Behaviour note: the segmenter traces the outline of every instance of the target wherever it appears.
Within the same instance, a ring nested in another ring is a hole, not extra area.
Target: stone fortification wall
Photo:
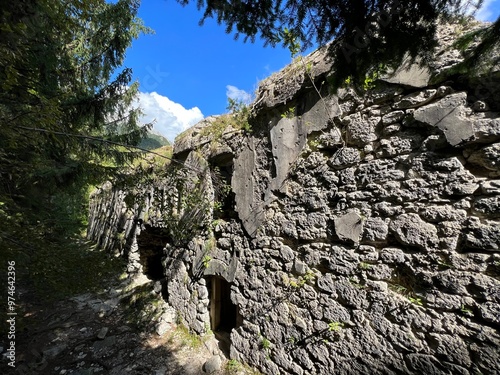
[[[187,132],[175,143],[174,156],[183,161],[195,154],[206,161],[207,168],[224,174],[232,192],[220,201],[223,210],[210,210],[210,217],[186,243],[178,244],[166,235],[162,255],[166,299],[174,307],[185,324],[198,333],[219,329],[229,335],[230,357],[245,362],[268,374],[500,374],[500,141],[500,103],[494,90],[498,85],[498,70],[476,79],[442,75],[456,63],[459,52],[448,46],[429,70],[412,66],[380,79],[363,94],[347,87],[330,94],[326,82],[331,68],[322,50],[306,58],[306,67],[300,60],[262,83],[253,106],[252,133],[230,128],[217,137],[206,131],[218,123],[216,118],[209,118]],[[91,232],[93,239],[110,237],[109,225],[99,222]],[[107,198],[107,219],[120,215],[119,206]],[[105,205],[96,195],[93,208],[95,218]],[[130,221],[139,212],[130,210]],[[137,235],[132,230],[124,237]],[[138,245],[132,253],[142,251]]]

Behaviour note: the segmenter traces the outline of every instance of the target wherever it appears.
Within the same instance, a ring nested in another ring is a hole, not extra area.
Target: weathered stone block
[[[363,186],[369,184],[376,182],[396,181],[404,179],[405,175],[405,172],[396,168],[396,162],[392,160],[375,160],[370,162],[361,164],[357,170],[356,175],[356,179],[357,183]]]
[[[479,249],[489,251],[500,251],[500,232],[498,224],[482,224],[478,221],[474,221],[469,224],[464,230],[464,249]]]
[[[297,231],[299,237],[305,239],[310,240],[327,239],[327,227],[328,217],[326,214],[319,212],[313,212],[309,214],[302,213],[296,215]]]
[[[426,89],[428,90],[421,91],[404,96],[393,105],[393,109],[400,109],[398,110],[404,109],[415,108],[420,107],[432,101],[436,95],[437,89]]]
[[[494,142],[500,140],[500,120],[497,113],[485,113],[484,119],[471,120],[475,135],[473,141],[480,143],[489,143]]]
[[[335,295],[335,278],[334,280],[331,274],[326,274],[323,276],[318,278],[317,283],[318,288],[321,290]]]
[[[380,121],[380,117],[375,117],[375,118],[356,112],[355,114],[347,116],[342,119],[343,124],[347,127],[347,133],[346,137],[348,145],[351,145],[364,147],[368,143],[376,140],[377,136],[375,132],[376,127]]]
[[[498,303],[490,302],[486,302],[484,303],[479,305],[479,311],[482,318],[489,322],[498,325],[496,326],[500,326],[500,304]]]
[[[292,164],[296,159],[306,142],[306,133],[302,126],[301,122],[296,118],[283,117],[270,129],[270,136],[274,161],[276,172],[276,176],[274,180],[274,189],[279,189],[288,174],[289,171]]]
[[[481,183],[481,192],[484,194],[500,194],[500,180],[488,180],[490,181],[485,181]]]
[[[380,142],[379,147],[376,153],[377,157],[387,157],[401,155],[410,153],[414,149],[419,147],[421,143],[422,137],[416,134],[407,134],[401,133],[396,136],[393,136],[387,139],[382,139]]]
[[[343,279],[338,281],[335,285],[335,291],[338,296],[338,300],[342,305],[353,308],[358,309],[367,309],[370,304],[366,297],[366,291],[361,289],[357,288],[348,281]]]
[[[428,251],[436,246],[438,242],[437,229],[431,224],[427,223],[421,219],[419,215],[411,213],[409,214],[403,214],[392,220],[389,226],[390,231],[394,234],[397,240],[404,245],[415,247]]]
[[[282,258],[285,262],[289,262],[294,260],[295,256],[295,254],[293,250],[288,246],[284,245],[282,245],[280,249],[280,254]]]
[[[389,219],[385,220],[379,217],[370,217],[365,220],[364,226],[363,241],[373,243],[377,243],[386,241],[388,233],[388,223]]]
[[[381,250],[380,256],[380,260],[385,263],[390,264],[395,264],[404,263],[406,259],[405,253],[401,249],[397,248],[385,248]]]
[[[456,209],[449,205],[438,206],[434,205],[430,205],[423,208],[419,211],[419,215],[427,221],[436,223],[444,221],[464,221],[468,213],[464,210],[460,209]]]
[[[382,124],[387,126],[398,122],[402,120],[405,115],[405,112],[401,110],[397,110],[387,114],[382,117]]]
[[[328,165],[335,169],[341,169],[352,166],[356,164],[361,160],[360,156],[360,152],[358,149],[354,148],[347,147],[343,147],[336,152],[328,161]]]
[[[431,126],[439,128],[444,134],[449,144],[455,146],[474,137],[475,133],[471,123],[465,118],[465,107],[467,95],[464,91],[460,93],[452,94],[437,102],[418,109],[413,114],[415,120],[425,123]]]
[[[474,164],[492,171],[500,172],[500,143],[496,143],[485,147],[471,154],[467,160],[470,163]]]
[[[254,201],[254,179],[253,174],[255,167],[255,151],[253,138],[250,137],[245,139],[241,151],[234,161],[234,169],[233,176],[231,180],[231,186],[232,190],[235,194],[235,209],[243,223],[244,229],[253,236],[264,220],[264,212],[260,207],[260,202]]]
[[[217,373],[221,369],[222,363],[221,357],[219,355],[215,355],[212,357],[204,363],[203,367],[203,371],[208,374],[213,374]]]
[[[396,69],[395,71],[388,74],[383,75],[380,79],[386,82],[407,86],[410,86],[420,88],[427,86],[431,77],[431,72],[427,66],[423,66],[417,62],[412,61],[410,58],[406,58],[403,62],[401,66]]]
[[[500,195],[496,195],[498,196],[477,198],[473,204],[473,209],[476,214],[480,214],[486,217],[491,218],[496,218],[500,217]]]
[[[350,212],[342,216],[335,218],[334,223],[335,227],[335,231],[337,235],[341,240],[355,243],[359,242],[361,234],[363,230],[363,219],[358,213],[354,212]]]

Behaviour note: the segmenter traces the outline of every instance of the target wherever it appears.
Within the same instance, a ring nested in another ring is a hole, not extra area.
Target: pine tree
[[[30,247],[38,242],[68,235],[67,228],[85,216],[85,197],[89,187],[116,172],[117,167],[137,156],[127,146],[135,146],[149,128],[138,123],[139,110],[130,108],[138,88],[136,83],[131,83],[131,73],[129,69],[118,70],[123,62],[126,50],[139,34],[148,32],[136,15],[139,4],[137,0],[120,0],[112,5],[104,0],[19,0],[12,2],[2,2],[0,6],[0,218],[3,224],[0,229],[0,242],[5,246]]]
[[[349,76],[356,83],[362,82],[367,72],[380,65],[396,67],[408,56],[425,64],[432,56],[433,48],[437,45],[436,34],[437,23],[451,18],[462,17],[479,8],[485,1],[443,0],[304,0],[197,0],[198,8],[205,10],[201,24],[208,18],[215,18],[219,24],[225,24],[227,33],[234,33],[236,38],[243,34],[245,39],[253,41],[259,36],[268,44],[274,45],[282,43],[293,51],[298,44],[304,49],[334,40],[329,49],[334,60],[337,81],[342,82]],[[498,33],[492,32],[487,35],[485,44],[488,48],[499,43]],[[177,0],[185,6],[191,0]],[[493,28],[499,29],[500,18]]]

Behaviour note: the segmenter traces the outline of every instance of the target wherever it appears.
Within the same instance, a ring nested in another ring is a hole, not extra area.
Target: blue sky
[[[224,25],[218,25],[213,19],[208,19],[202,27],[198,25],[203,13],[196,9],[196,1],[184,8],[174,0],[143,0],[138,14],[147,26],[155,30],[155,35],[144,35],[134,42],[127,54],[124,66],[133,69],[134,80],[138,80],[140,84],[139,102],[145,113],[144,122],[156,120],[155,130],[173,141],[176,135],[205,117],[226,112],[227,101],[228,97],[250,101],[260,81],[292,62],[290,53],[286,48],[265,46],[261,40],[244,43],[242,37],[236,41],[233,34],[226,34]],[[500,12],[500,0],[486,0],[483,8],[476,17],[483,20],[495,20]]]
[[[226,34],[224,26],[220,26],[212,19],[207,20],[203,26],[198,26],[203,13],[196,9],[195,3],[183,7],[174,0],[143,0],[139,12],[139,17],[143,19],[146,25],[155,30],[155,35],[144,35],[134,42],[128,52],[124,65],[133,69],[134,80],[138,80],[140,84],[140,103],[146,113],[145,122],[156,118],[155,129],[171,140],[183,130],[209,115],[221,114],[226,112],[228,94],[234,98],[250,100],[258,85],[258,82],[287,65],[291,60],[290,53],[287,49],[267,47],[260,40],[244,43],[242,38],[235,40],[233,34]]]

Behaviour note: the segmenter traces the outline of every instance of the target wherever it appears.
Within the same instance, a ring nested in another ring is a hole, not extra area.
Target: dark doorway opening
[[[137,238],[137,242],[139,250],[140,262],[143,268],[143,273],[150,279],[154,281],[160,280],[165,277],[161,260],[163,256],[163,248],[165,247],[167,240],[162,228],[145,227],[147,228],[143,230]]]
[[[211,286],[209,293],[210,293],[210,307],[211,327],[214,332],[221,331],[230,333],[231,330],[237,326],[237,306],[233,304],[230,298],[230,284],[222,278],[218,277],[212,277],[210,282]]]
[[[221,349],[224,351],[229,352],[230,340],[230,334],[233,328],[239,327],[240,321],[240,317],[237,306],[233,304],[230,297],[231,293],[231,284],[222,278],[220,277],[214,276],[207,280],[207,285],[209,289],[210,303],[210,318],[211,328],[221,345]]]

